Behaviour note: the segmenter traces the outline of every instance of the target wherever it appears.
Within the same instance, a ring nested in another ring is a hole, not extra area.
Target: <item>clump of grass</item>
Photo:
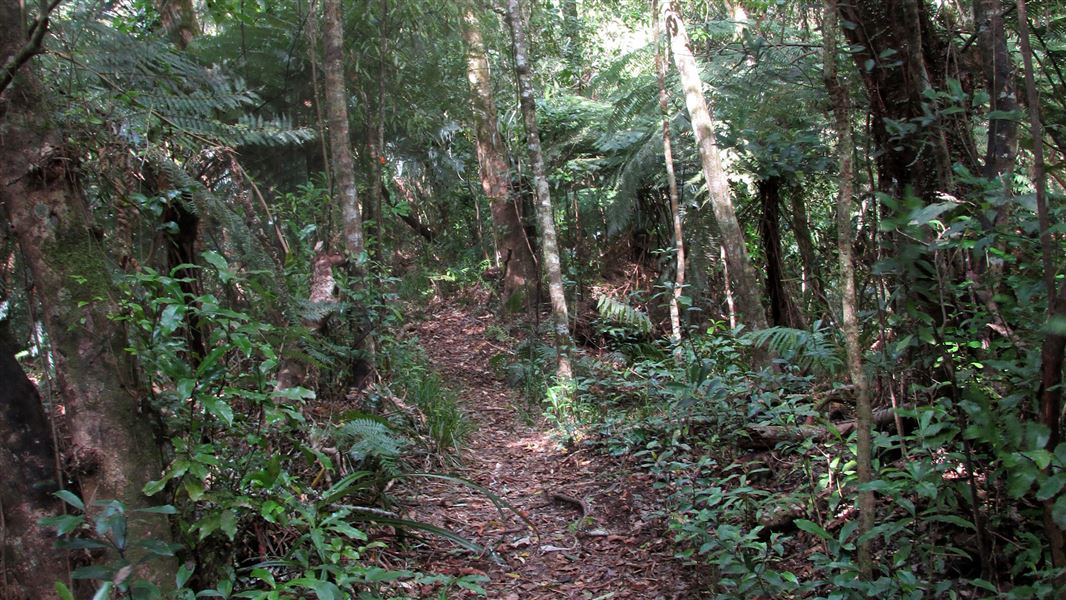
[[[446,455],[457,453],[472,429],[472,425],[468,418],[459,408],[455,392],[445,386],[439,374],[432,371],[418,370],[407,383],[408,399],[414,402],[426,419],[427,434],[439,454]]]

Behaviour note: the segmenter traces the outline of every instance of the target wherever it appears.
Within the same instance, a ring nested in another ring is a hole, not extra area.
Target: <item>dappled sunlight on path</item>
[[[463,463],[457,474],[489,488],[521,512],[534,528],[512,512],[501,514],[487,497],[448,481],[422,481],[408,483],[406,516],[449,529],[495,551],[498,561],[489,556],[478,557],[442,539],[424,539],[412,545],[420,570],[451,575],[483,575],[489,577],[489,597],[509,600],[551,598],[590,598],[676,599],[700,597],[683,575],[685,569],[671,558],[671,548],[662,523],[651,515],[657,504],[649,476],[626,469],[624,465],[587,447],[570,453],[553,439],[548,427],[521,419],[517,394],[492,375],[488,360],[505,349],[485,337],[485,329],[494,316],[477,309],[445,304],[415,329],[434,368],[459,395],[461,405],[476,426],[463,449]],[[448,597],[465,597],[466,592],[452,590]]]

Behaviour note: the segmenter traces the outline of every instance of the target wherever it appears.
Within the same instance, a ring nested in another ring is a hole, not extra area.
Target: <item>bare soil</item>
[[[461,405],[476,428],[467,439],[456,474],[489,488],[518,510],[529,522],[509,511],[502,515],[486,496],[451,482],[422,480],[405,484],[406,516],[449,529],[495,552],[497,558],[476,555],[440,538],[424,537],[409,547],[419,571],[452,575],[483,575],[491,580],[484,585],[492,599],[676,599],[701,597],[686,568],[673,558],[673,550],[662,519],[653,515],[660,506],[649,476],[589,447],[567,451],[535,414],[532,419],[514,390],[495,377],[489,366],[490,358],[507,349],[486,337],[486,327],[497,318],[482,305],[472,307],[446,301],[414,328],[428,356],[449,386],[459,394]],[[473,593],[451,589],[448,597],[474,597]]]

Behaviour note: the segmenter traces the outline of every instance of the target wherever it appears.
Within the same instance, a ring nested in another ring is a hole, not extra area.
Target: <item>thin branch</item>
[[[41,14],[30,27],[28,40],[19,51],[10,57],[3,66],[3,71],[0,75],[0,95],[10,85],[19,69],[32,58],[42,52],[43,37],[47,31],[50,15],[63,0],[52,0],[50,4],[46,6]]]

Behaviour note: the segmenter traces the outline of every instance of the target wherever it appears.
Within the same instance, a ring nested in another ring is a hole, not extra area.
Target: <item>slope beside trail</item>
[[[475,556],[443,539],[429,537],[410,547],[420,571],[450,575],[485,575],[491,580],[484,585],[493,599],[676,599],[701,597],[676,560],[662,522],[651,515],[658,507],[649,477],[587,447],[570,453],[553,439],[546,425],[531,424],[519,414],[517,393],[493,375],[488,360],[505,349],[485,336],[486,326],[496,318],[482,307],[466,307],[453,302],[438,306],[415,330],[429,359],[454,391],[474,427],[465,444],[457,474],[491,489],[528,518],[535,530],[512,512],[500,513],[486,496],[450,482],[420,480],[408,489],[406,516],[457,532],[484,547],[494,549],[500,561]],[[474,597],[471,593],[452,588],[447,597]]]

